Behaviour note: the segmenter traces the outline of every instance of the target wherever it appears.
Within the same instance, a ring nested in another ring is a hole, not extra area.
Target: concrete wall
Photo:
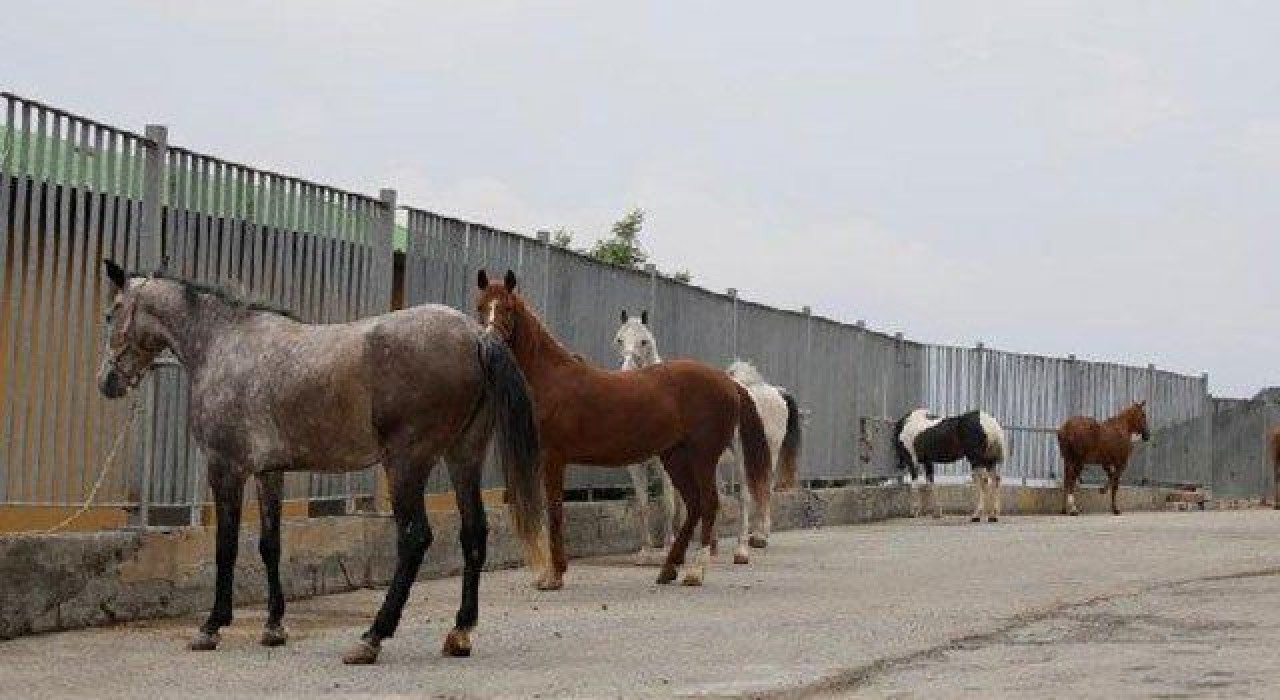
[[[209,526],[51,535],[0,535],[0,639],[33,633],[138,619],[184,615],[207,609],[212,598],[214,533]],[[282,576],[287,596],[296,598],[384,585],[394,565],[394,541],[390,518],[383,516],[350,516],[286,521]],[[911,512],[911,493],[903,486],[883,486],[801,491],[774,495],[774,523],[777,530],[875,521],[906,516]],[[574,557],[630,552],[639,547],[628,502],[568,503],[567,508],[568,548]],[[424,565],[423,578],[456,574],[461,567],[455,514],[441,512],[430,514],[435,540]],[[253,531],[247,531],[241,542],[236,581],[237,604],[262,602],[265,586]],[[1005,487],[1006,513],[1056,513],[1061,504],[1059,490],[1012,487]],[[490,569],[520,565],[520,551],[507,533],[505,509],[491,508]],[[1122,507],[1131,510],[1163,508],[1165,492],[1153,489],[1122,489]],[[940,486],[939,500],[948,512],[965,513],[971,506],[967,486]],[[736,504],[727,501],[720,522],[722,536],[736,532]],[[1106,507],[1095,492],[1082,494],[1080,505],[1087,512],[1103,512]]]

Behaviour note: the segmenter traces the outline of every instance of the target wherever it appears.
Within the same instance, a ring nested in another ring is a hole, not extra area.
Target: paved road
[[[451,622],[459,585],[457,579],[419,583],[397,639],[387,641],[380,666],[342,667],[339,654],[364,628],[382,593],[365,591],[291,604],[288,622],[294,637],[285,649],[268,650],[254,645],[262,611],[242,610],[217,653],[193,654],[181,649],[197,620],[162,621],[39,636],[0,643],[0,697],[313,697],[320,695],[401,696],[620,697],[688,694],[879,697],[1021,697],[1280,696],[1280,518],[1274,510],[1110,516],[1010,518],[995,526],[956,521],[909,521],[781,534],[749,568],[717,563],[703,589],[653,586],[654,570],[634,567],[621,558],[575,562],[563,592],[534,592],[524,570],[486,574],[482,588],[482,617],[471,659],[439,658],[438,643]]]

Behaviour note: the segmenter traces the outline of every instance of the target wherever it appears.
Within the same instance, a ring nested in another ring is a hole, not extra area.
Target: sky
[[[171,143],[367,193],[393,186],[402,202],[518,232],[567,227],[585,246],[631,207],[647,211],[644,242],[662,270],[688,269],[702,287],[739,289],[744,298],[854,322],[921,340],[1113,361],[1209,375],[1213,392],[1246,397],[1280,377],[1280,3],[1258,2],[632,2],[244,2],[13,2],[0,11],[0,87],[140,132],[145,123],[168,124]]]

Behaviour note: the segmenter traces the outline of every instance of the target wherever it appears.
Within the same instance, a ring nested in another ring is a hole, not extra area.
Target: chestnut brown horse
[[[697,523],[701,522],[701,544],[694,562],[683,571],[682,582],[687,585],[702,585],[719,507],[715,473],[719,457],[738,433],[745,458],[748,486],[758,503],[768,502],[771,468],[769,452],[762,422],[746,389],[729,378],[722,370],[691,360],[675,360],[625,372],[600,369],[574,356],[552,336],[516,290],[516,276],[508,270],[503,280],[491,283],[483,269],[478,274],[477,312],[481,323],[508,343],[532,390],[541,445],[549,526],[550,564],[536,583],[543,590],[560,589],[567,566],[563,537],[563,481],[567,463],[621,468],[658,456],[686,506],[686,515],[657,578],[660,584],[674,581]]]
[[[1088,416],[1074,416],[1066,420],[1057,432],[1060,452],[1064,461],[1064,491],[1063,514],[1079,515],[1075,500],[1075,489],[1084,466],[1092,464],[1101,466],[1107,472],[1108,484],[1102,488],[1104,493],[1109,488],[1111,492],[1111,507],[1113,514],[1118,515],[1117,494],[1120,478],[1133,449],[1131,436],[1138,435],[1146,442],[1150,437],[1145,409],[1145,400],[1131,405],[1115,416],[1100,422]]]
[[[1274,495],[1273,508],[1280,509],[1280,426],[1276,426],[1270,433],[1268,443],[1268,452],[1273,464],[1274,476]]]

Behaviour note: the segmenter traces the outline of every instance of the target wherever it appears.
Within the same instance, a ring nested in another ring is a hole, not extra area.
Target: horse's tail
[[[979,415],[981,425],[986,436],[986,457],[996,465],[1002,462],[1008,457],[1007,439],[1002,426],[992,417],[983,411]]]
[[[787,417],[785,431],[780,448],[777,467],[779,476],[776,488],[782,490],[793,488],[795,484],[798,467],[798,457],[802,441],[802,431],[801,418],[798,407],[794,398],[790,393],[784,390],[779,390],[787,409]]]
[[[546,512],[539,438],[532,399],[526,381],[513,355],[502,340],[486,332],[479,341],[487,391],[493,407],[495,419],[495,454],[501,465],[507,489],[508,509],[514,531],[521,541],[530,567],[540,570],[545,567],[547,553],[545,531]]]
[[[768,504],[770,495],[769,486],[772,469],[771,458],[762,420],[753,399],[747,389],[738,383],[732,382],[739,395],[739,434],[742,450],[743,469],[754,499],[759,504]]]

